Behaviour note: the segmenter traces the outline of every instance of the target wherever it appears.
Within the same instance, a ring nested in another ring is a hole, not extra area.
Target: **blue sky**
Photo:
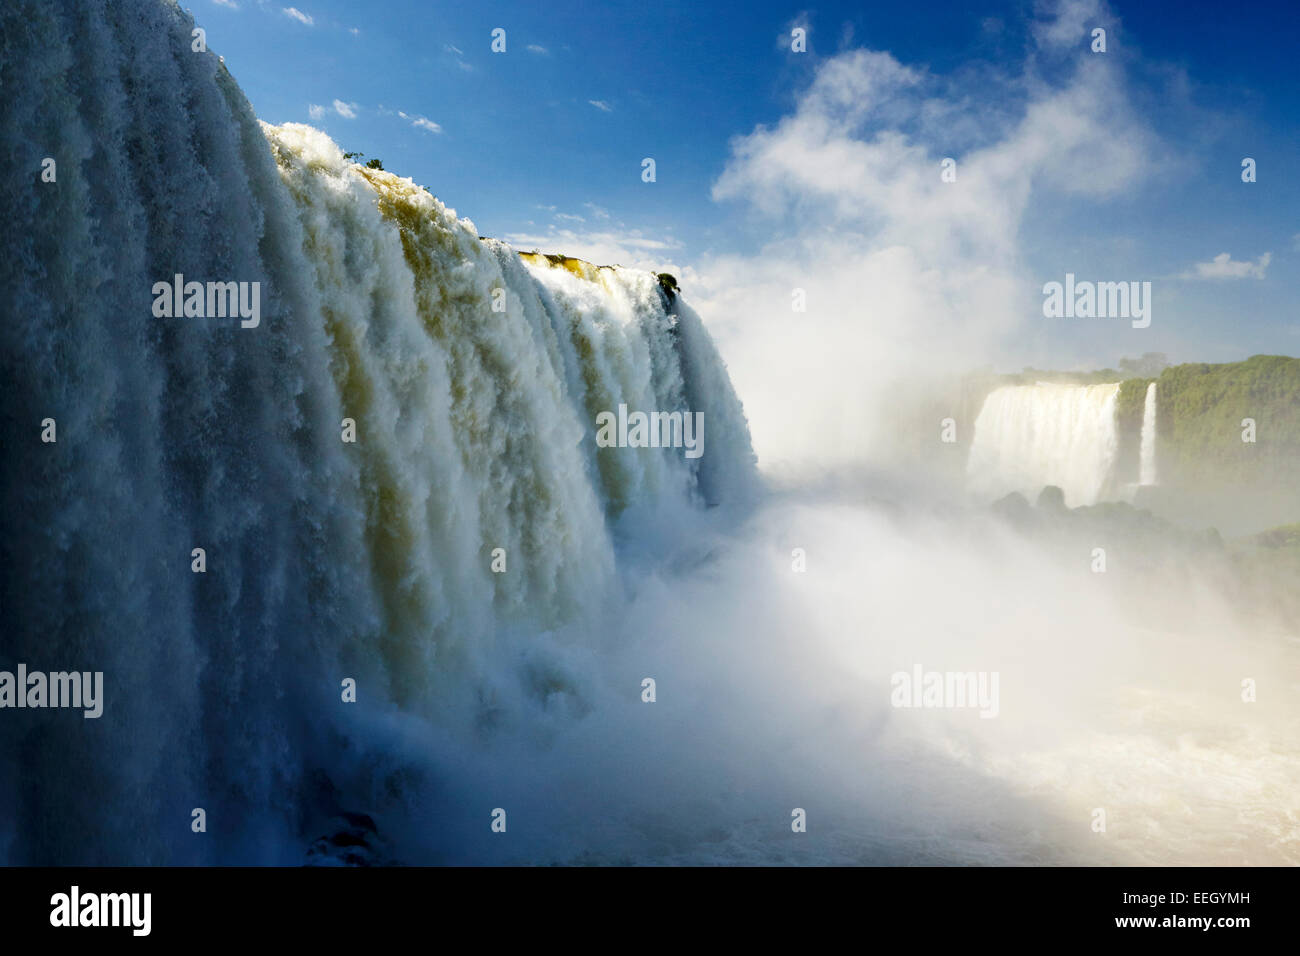
[[[809,312],[845,313],[874,302],[861,321],[886,341],[900,338],[880,322],[906,323],[947,342],[954,355],[974,355],[962,325],[978,327],[1000,365],[1098,366],[1141,351],[1165,351],[1178,360],[1228,360],[1259,352],[1300,353],[1300,183],[1298,5],[1273,0],[1238,11],[1219,4],[1141,2],[856,4],[698,3],[482,3],[194,0],[190,7],[264,121],[309,123],[427,187],[485,233],[543,249],[678,271],[726,339],[777,293],[768,288],[749,300],[729,286],[792,267],[787,283],[809,288]],[[1151,279],[1158,289],[1152,328],[1127,331],[1126,323],[1053,325],[1040,315],[1041,285],[1068,272],[1098,280]],[[930,183],[943,156],[970,163],[997,181],[962,213]],[[821,276],[826,240],[837,236],[875,257]],[[902,186],[892,177],[914,164],[925,169],[925,186]],[[1086,34],[1097,23],[1108,30],[1106,54],[1091,53]],[[1258,164],[1258,182],[1242,184],[1239,164],[1248,155]],[[790,30],[808,29],[808,53],[790,51]],[[872,108],[821,95],[835,83]],[[877,277],[857,295],[843,283],[852,274]],[[882,268],[900,247],[909,250],[907,269]],[[656,159],[657,182],[641,182],[642,158]],[[1070,140],[1073,110],[1085,113],[1088,128]],[[506,29],[506,53],[489,50],[495,27]],[[874,163],[876,183],[849,167]],[[1033,181],[1021,197],[1016,176]],[[1010,325],[985,315],[1015,315]]]

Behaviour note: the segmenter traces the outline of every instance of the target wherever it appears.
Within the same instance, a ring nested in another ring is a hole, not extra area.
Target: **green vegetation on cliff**
[[[1285,485],[1300,495],[1300,358],[1258,355],[1243,362],[1224,364],[1185,364],[1165,369],[1157,381],[1159,460],[1160,471],[1176,481],[1216,486],[1239,483],[1250,487]],[[1247,418],[1255,423],[1254,442],[1242,440]]]

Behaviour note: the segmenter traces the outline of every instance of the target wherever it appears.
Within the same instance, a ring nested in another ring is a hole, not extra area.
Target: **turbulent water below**
[[[1275,690],[1243,710],[1237,676],[1266,675],[1294,689],[1295,669],[1280,645],[1243,635],[1233,609],[1206,594],[1195,622],[1136,615],[1085,570],[1044,563],[1031,545],[979,514],[762,487],[740,401],[699,315],[655,274],[526,255],[489,239],[410,180],[351,164],[322,132],[260,123],[217,57],[190,49],[190,15],[162,0],[18,2],[0,10],[0,212],[8,232],[0,269],[0,447],[4,447],[0,667],[104,672],[104,712],[0,709],[0,859],[10,863],[305,863],[342,828],[376,845],[365,861],[415,863],[841,863],[1296,862],[1296,707]],[[1095,497],[1114,395],[1103,390],[1032,411],[1014,394],[988,411],[999,469],[1020,456],[1079,500]],[[1000,716],[891,707],[890,674],[915,667],[1001,673]],[[596,419],[620,409],[703,415],[702,450],[597,445]],[[257,282],[260,321],[160,307],[155,285]],[[1078,421],[1087,445],[1030,443],[1017,422],[1036,416],[1051,436]],[[1105,834],[1090,827],[1096,807],[1109,810]]]

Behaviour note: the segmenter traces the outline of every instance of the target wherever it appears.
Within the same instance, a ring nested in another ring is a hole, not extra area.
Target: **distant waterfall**
[[[1155,485],[1157,481],[1156,454],[1157,424],[1157,387],[1155,382],[1151,382],[1148,386],[1145,397],[1141,435],[1139,485]]]
[[[1040,383],[1030,386],[1003,386],[989,394],[977,418],[967,467],[968,485],[974,493],[991,499],[1016,490],[1032,498],[1047,484],[1062,488],[1067,506],[1094,504],[1107,492],[1111,483],[1119,447],[1116,412],[1119,384],[1107,384],[1086,386]]]

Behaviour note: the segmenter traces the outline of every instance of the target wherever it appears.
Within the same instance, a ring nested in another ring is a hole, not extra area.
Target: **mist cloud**
[[[937,77],[881,51],[850,50],[823,61],[790,115],[738,138],[712,193],[717,201],[744,203],[771,236],[757,255],[720,255],[701,263],[692,296],[710,321],[750,415],[758,454],[765,463],[854,461],[869,452],[889,383],[918,373],[965,369],[992,359],[1025,321],[1037,321],[1036,294],[1042,280],[1025,269],[1022,229],[1036,207],[1059,197],[1115,198],[1138,186],[1159,143],[1128,104],[1120,60],[1087,52],[1080,24],[1108,21],[1096,4],[1063,3],[1032,31],[1038,42],[1015,72],[991,74],[976,65],[955,79]],[[1040,57],[1059,57],[1061,45],[1078,36],[1077,52],[1056,83],[1040,77]],[[941,180],[941,162],[955,159],[956,182]],[[804,290],[807,312],[794,311],[795,290]]]

